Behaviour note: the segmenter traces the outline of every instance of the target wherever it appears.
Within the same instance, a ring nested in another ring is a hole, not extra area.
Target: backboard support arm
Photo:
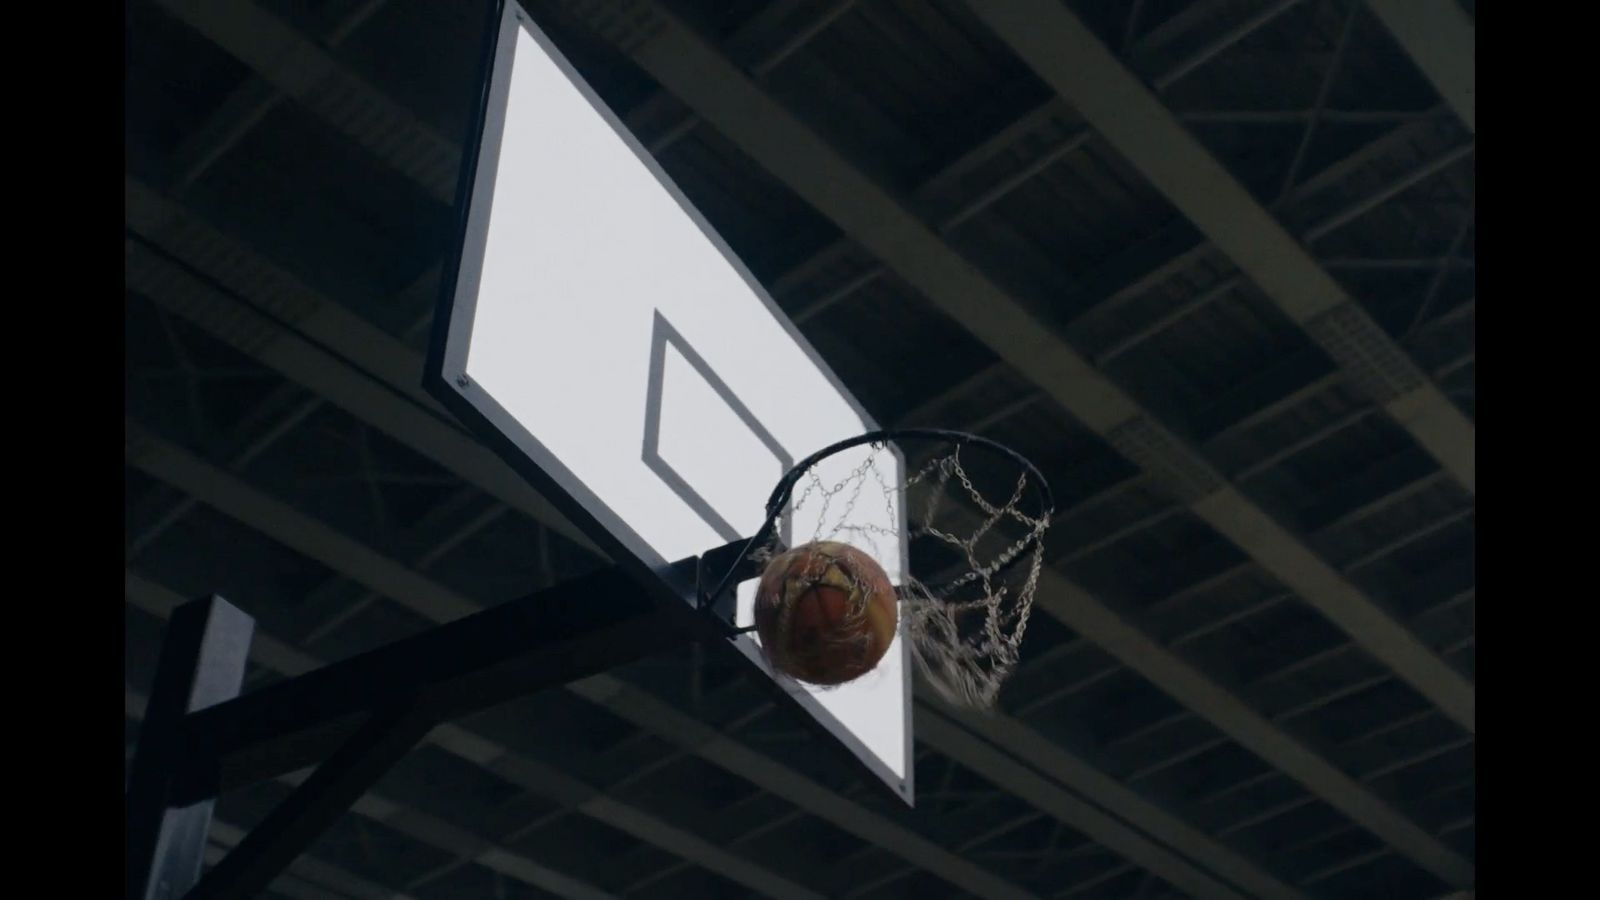
[[[443,625],[420,634],[239,697],[254,621],[218,597],[183,605],[172,616],[130,776],[125,805],[128,900],[175,900],[180,897],[229,896],[264,886],[436,725],[542,690],[572,682],[696,640],[720,640],[723,633],[689,603],[664,603],[641,588],[630,573],[617,565]],[[313,765],[319,767],[289,798],[200,880],[213,798],[227,791]],[[676,564],[692,571],[698,558]]]

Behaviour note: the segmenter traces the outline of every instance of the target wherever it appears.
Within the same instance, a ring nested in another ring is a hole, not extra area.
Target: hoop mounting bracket
[[[737,585],[760,575],[760,567],[747,556],[752,547],[752,541],[747,538],[734,541],[706,552],[699,556],[696,571],[697,608],[717,622],[728,637],[753,631],[755,626],[737,627]]]

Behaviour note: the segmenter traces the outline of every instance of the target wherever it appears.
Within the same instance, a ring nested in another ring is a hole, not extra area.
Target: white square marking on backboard
[[[533,26],[517,22],[517,4],[508,2],[493,73],[459,277],[439,365],[443,381],[592,521],[586,522],[654,571],[753,533],[761,526],[766,498],[787,466],[826,445],[877,427],[655,164]],[[908,653],[898,636],[876,671],[847,685],[823,691],[780,679],[803,706],[909,802],[912,792]],[[890,526],[902,512],[875,489],[853,514],[854,523]],[[859,463],[867,448],[827,461],[820,474],[833,480]],[[903,571],[900,546],[875,553],[897,583]],[[745,656],[767,671],[752,634],[734,640]],[[796,540],[806,540],[815,529],[802,510],[794,522]],[[898,479],[899,457],[881,453],[886,478]],[[753,582],[739,591],[746,621]]]
[[[763,444],[680,354],[670,351],[665,354],[658,450],[660,460],[703,496],[701,500],[714,511],[750,509],[749,498],[765,496],[786,470],[785,462]],[[727,541],[749,535],[749,531],[735,526],[724,537]],[[681,410],[694,410],[694,418],[688,421]],[[729,459],[738,461],[736,465],[726,465]]]

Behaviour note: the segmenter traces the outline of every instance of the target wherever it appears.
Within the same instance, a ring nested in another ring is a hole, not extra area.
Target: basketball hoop
[[[1042,540],[1053,512],[1053,497],[1043,476],[1030,460],[994,441],[974,434],[939,429],[894,429],[874,431],[832,444],[794,465],[781,479],[768,500],[764,525],[742,548],[710,597],[722,596],[738,574],[767,564],[791,548],[818,542],[843,542],[865,553],[891,574],[898,602],[898,626],[928,682],[951,702],[968,707],[990,707],[1016,664],[1042,567]],[[882,465],[884,453],[904,453],[905,464]],[[885,508],[862,515],[863,503],[883,503]]]

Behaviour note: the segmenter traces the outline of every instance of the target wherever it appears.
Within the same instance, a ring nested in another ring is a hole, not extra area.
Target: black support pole
[[[189,713],[232,699],[239,694],[254,627],[253,619],[218,596],[181,605],[173,614],[166,634],[132,764],[125,801],[125,897],[129,900],[176,900],[191,888],[200,874],[213,805],[211,800],[176,801],[175,787],[195,761],[185,752],[184,723]]]

